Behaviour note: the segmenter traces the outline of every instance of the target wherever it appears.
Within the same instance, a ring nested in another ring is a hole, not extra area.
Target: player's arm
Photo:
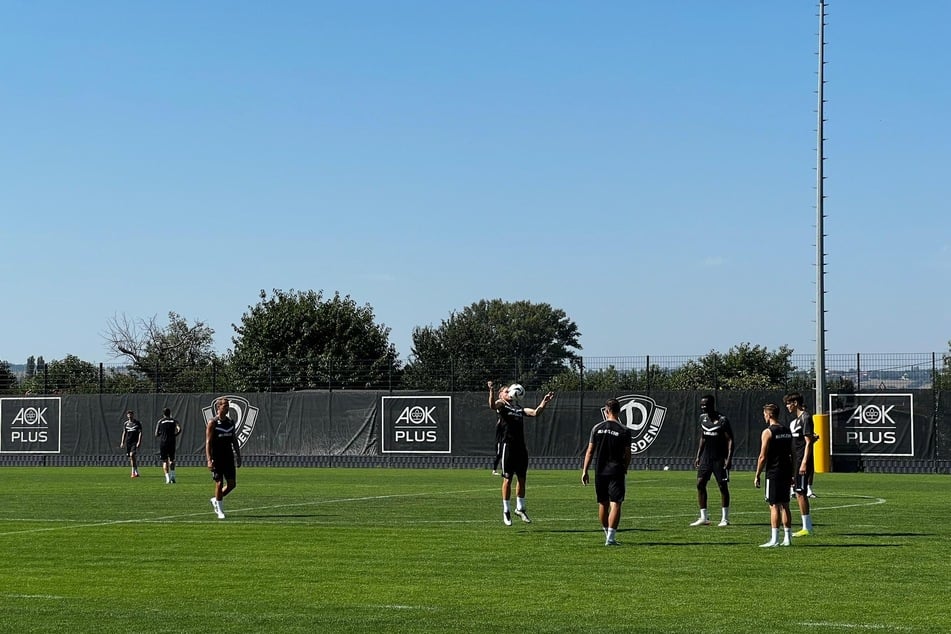
[[[701,433],[698,445],[697,453],[695,459],[695,466],[699,466],[701,458],[705,448],[706,441],[706,437]]]
[[[181,425],[177,422],[176,421],[175,428],[175,436],[181,435],[180,434],[182,430]]]
[[[727,455],[725,463],[725,468],[729,470],[732,468],[732,460],[734,453],[735,444],[732,429],[728,421],[727,422],[724,431],[727,441]]]
[[[767,428],[763,432],[761,436],[761,449],[758,457],[754,481],[754,486],[759,489],[760,486],[760,476],[764,468],[766,463],[769,444],[772,437],[771,431]]]
[[[121,448],[125,446],[126,430],[124,425],[123,427],[122,434],[121,434],[119,447]]]
[[[629,469],[632,458],[631,442],[627,442],[625,447],[624,458],[625,474]]]
[[[527,415],[533,417],[538,416],[547,405],[554,397],[554,392],[550,391],[544,396],[538,406],[534,408],[523,408],[523,412]]]
[[[139,426],[138,435],[138,436],[136,444],[136,448],[140,448],[144,435],[144,429],[140,422]]]
[[[494,385],[492,380],[487,381],[488,393],[488,405],[490,409],[497,409],[497,402],[494,398]]]
[[[205,450],[208,469],[213,469],[212,447],[212,443],[214,423],[214,418],[206,423],[206,433]]]
[[[233,451],[235,459],[235,467],[241,467],[242,461],[239,442],[236,436],[232,436],[231,440],[232,444]]]
[[[155,427],[154,437],[158,437],[159,436],[160,430],[161,420],[158,420]]]
[[[584,457],[582,471],[582,482],[585,486],[590,482],[588,471],[590,467],[594,451],[594,442],[589,442],[587,450]]]

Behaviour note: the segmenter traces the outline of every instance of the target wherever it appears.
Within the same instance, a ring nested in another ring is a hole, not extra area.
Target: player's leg
[[[729,475],[723,464],[715,466],[714,473],[721,497],[721,519],[718,525],[722,527],[729,525],[729,512],[731,500],[729,485]]]
[[[707,506],[708,499],[707,492],[707,484],[712,474],[712,469],[706,465],[701,465],[697,474],[697,494],[698,504],[700,511],[700,517],[695,521],[691,523],[691,526],[709,525],[709,520]]]

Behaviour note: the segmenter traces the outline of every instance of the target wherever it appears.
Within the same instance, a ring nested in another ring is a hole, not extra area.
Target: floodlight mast
[[[818,74],[817,140],[816,231],[816,360],[815,364],[816,380],[816,391],[815,414],[824,414],[826,410],[825,333],[825,300],[824,201],[824,82],[824,58],[825,0],[819,0]]]

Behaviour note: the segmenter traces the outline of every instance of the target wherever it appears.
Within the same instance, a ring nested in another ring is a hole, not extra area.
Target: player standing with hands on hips
[[[223,498],[232,492],[236,485],[236,468],[241,467],[241,460],[240,449],[236,434],[236,425],[228,416],[230,401],[226,398],[222,397],[217,399],[216,404],[218,414],[206,424],[206,455],[208,468],[211,472],[215,485],[215,494],[210,501],[219,520],[225,518],[222,505]]]
[[[621,514],[621,508],[626,492],[626,476],[631,460],[632,451],[631,446],[632,438],[630,430],[619,422],[620,404],[616,399],[610,399],[605,403],[604,412],[605,420],[595,425],[590,434],[588,447],[584,458],[582,472],[582,482],[586,487],[589,482],[588,470],[593,460],[595,461],[595,489],[599,510],[599,518],[606,537],[605,546],[617,546],[616,536]]]
[[[524,523],[531,523],[526,508],[526,483],[528,456],[524,433],[524,417],[537,417],[554,397],[554,392],[548,392],[535,408],[522,408],[514,400],[524,395],[525,389],[520,384],[512,384],[501,389],[499,395],[493,406],[505,427],[502,436],[500,465],[502,478],[503,523],[507,526],[512,526],[510,503],[511,491],[511,481],[513,477],[517,479],[516,492],[516,506],[515,513]]]
[[[730,502],[729,477],[734,449],[734,436],[728,419],[716,410],[714,395],[706,395],[701,398],[700,439],[695,464],[698,468],[697,479],[698,502],[700,509],[700,517],[691,526],[710,525],[707,507],[707,491],[706,487],[712,474],[715,478],[721,494],[721,519],[718,526],[724,527],[729,525],[729,512]]]

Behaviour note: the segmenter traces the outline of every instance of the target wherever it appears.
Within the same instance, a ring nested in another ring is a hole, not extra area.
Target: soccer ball
[[[508,393],[511,398],[516,399],[521,398],[525,393],[524,387],[520,384],[515,383],[508,387]]]

